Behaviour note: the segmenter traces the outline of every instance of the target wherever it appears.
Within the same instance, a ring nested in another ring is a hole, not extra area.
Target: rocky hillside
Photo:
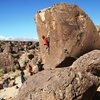
[[[37,60],[38,62],[39,47],[39,43],[34,41],[35,42],[31,41],[0,41],[0,69],[6,72],[12,70],[13,70],[20,67],[26,67],[28,63],[36,64]]]

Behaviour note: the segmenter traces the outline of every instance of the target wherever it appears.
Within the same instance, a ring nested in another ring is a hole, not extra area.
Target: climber
[[[38,71],[40,71],[44,70],[43,65],[41,61],[38,61],[37,65],[38,67]]]
[[[24,72],[22,68],[20,73],[21,77],[21,82],[24,83],[25,79],[24,75],[26,74]]]
[[[29,63],[29,72],[32,77],[33,74],[33,70],[31,65]]]
[[[43,35],[42,37],[44,45],[46,45],[46,49],[50,48],[49,47],[49,42],[47,38],[45,38],[47,37]]]
[[[9,77],[5,79],[4,78],[3,84],[3,88],[8,87],[9,86],[9,82],[10,78]]]

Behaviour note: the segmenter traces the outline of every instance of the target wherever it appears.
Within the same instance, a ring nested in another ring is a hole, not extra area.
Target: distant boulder
[[[26,67],[27,63],[28,61],[29,63],[28,53],[26,52],[21,55],[21,56],[18,60],[19,63],[21,67]]]
[[[3,51],[3,50],[0,46],[0,53],[4,52]]]
[[[3,70],[5,73],[13,70],[13,59],[10,53],[0,53],[0,69],[4,69]]]

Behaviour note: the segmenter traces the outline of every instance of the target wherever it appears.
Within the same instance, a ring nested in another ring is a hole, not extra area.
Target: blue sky
[[[32,39],[37,38],[37,33],[35,24],[34,20],[34,16],[38,10],[52,6],[54,4],[62,2],[65,2],[78,5],[81,8],[86,12],[96,25],[100,25],[100,0],[0,0],[0,37],[6,37],[4,38],[8,37],[23,38],[28,38]]]

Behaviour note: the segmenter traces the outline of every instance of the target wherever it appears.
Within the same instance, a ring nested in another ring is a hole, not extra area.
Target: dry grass
[[[0,76],[1,78],[4,74],[4,73],[3,69],[0,69]]]

